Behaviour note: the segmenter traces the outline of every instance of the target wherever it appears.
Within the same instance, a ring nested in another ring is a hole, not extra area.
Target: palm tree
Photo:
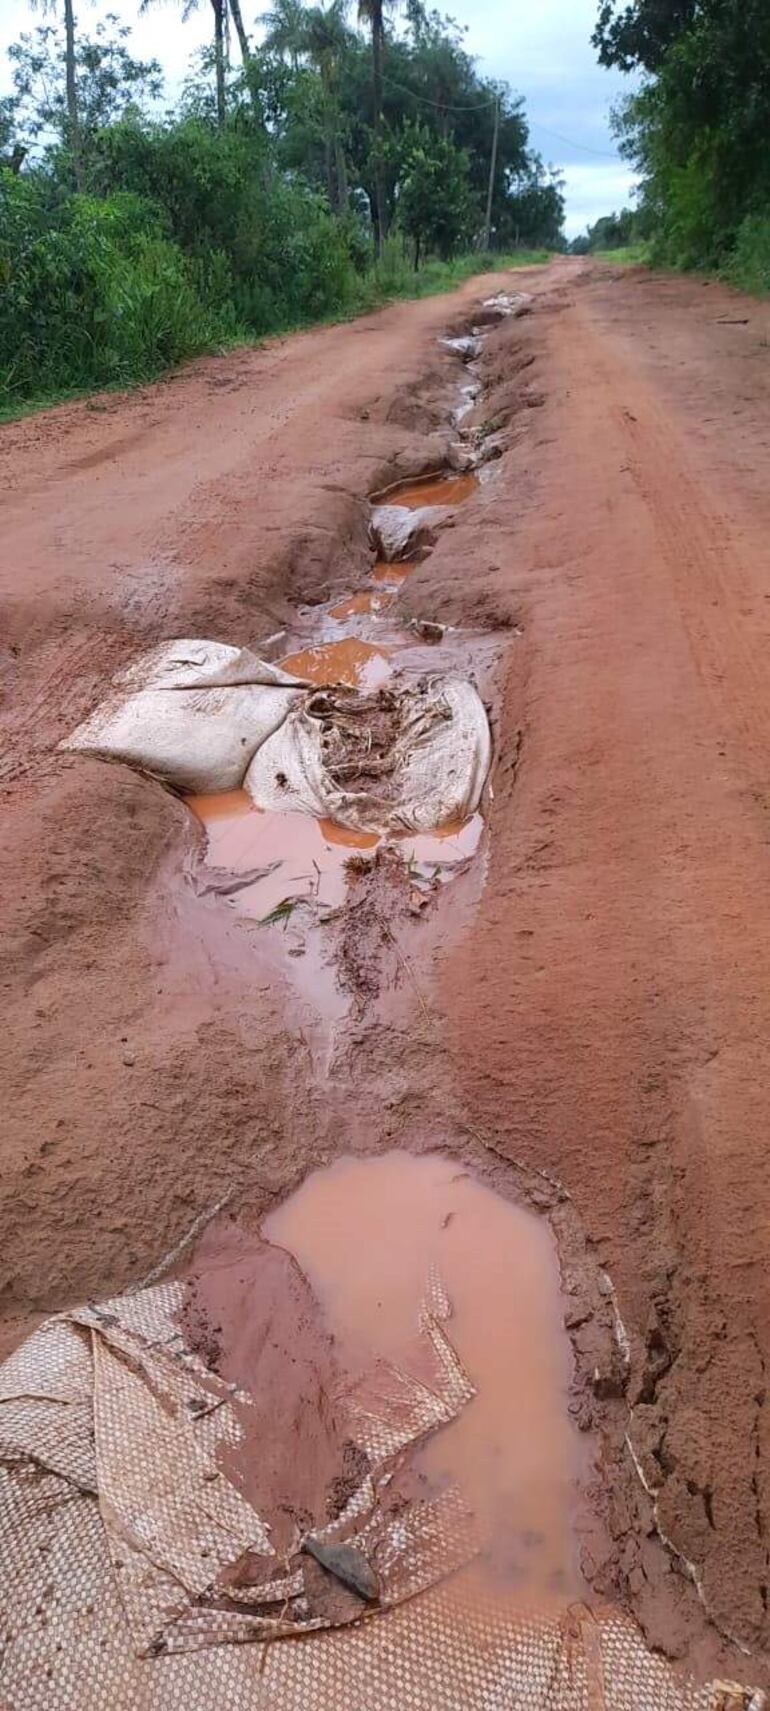
[[[323,118],[327,184],[330,205],[338,213],[344,212],[348,202],[347,167],[342,136],[340,107],[337,89],[339,65],[351,39],[346,23],[347,0],[332,0],[328,7],[312,6],[304,14],[304,30],[301,40],[301,47],[318,71],[322,89]]]
[[[63,0],[63,9],[65,32],[65,71],[67,119],[66,124],[66,140],[71,153],[76,187],[81,192],[84,186],[82,143],[77,89],[75,21],[73,0]],[[58,10],[58,0],[30,0],[34,9],[40,9],[44,14]]]
[[[377,250],[380,251],[387,231],[387,206],[384,187],[382,149],[383,65],[385,46],[385,34],[384,11],[390,0],[358,0],[358,18],[367,23],[371,32],[372,55],[373,128],[374,132],[373,159],[373,173],[375,192],[374,224]]]
[[[294,74],[298,71],[300,54],[304,51],[306,20],[303,0],[274,0],[273,9],[262,14],[261,20],[265,28],[264,45],[268,50],[288,59]]]
[[[245,28],[240,4],[240,0],[229,0],[229,10],[238,38],[244,69],[247,71],[252,57],[250,44]]]

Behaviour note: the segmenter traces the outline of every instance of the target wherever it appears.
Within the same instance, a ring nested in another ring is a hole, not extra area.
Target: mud
[[[491,1586],[512,1588],[539,1603],[582,1593],[573,1528],[577,1472],[587,1453],[566,1412],[571,1354],[563,1326],[556,1254],[546,1226],[535,1217],[501,1200],[454,1160],[436,1156],[417,1159],[401,1151],[366,1160],[343,1159],[311,1178],[264,1223],[263,1234],[295,1256],[323,1307],[338,1357],[349,1371],[367,1366],[373,1354],[396,1359],[415,1332],[417,1308],[432,1268],[439,1274],[453,1307],[448,1333],[478,1393],[457,1419],[422,1450],[418,1464],[434,1489],[454,1480],[469,1501],[481,1531],[483,1572]]]
[[[477,325],[478,300],[511,281],[471,282],[456,295],[204,362],[94,412],[77,403],[2,429],[6,652],[3,666],[5,1114],[0,1201],[0,1301],[7,1348],[43,1314],[147,1278],[222,1204],[264,1212],[315,1168],[342,1155],[442,1148],[551,1221],[557,1238],[574,1364],[566,1412],[600,1442],[576,1522],[581,1572],[592,1592],[634,1611],[650,1644],[708,1674],[767,1681],[770,1502],[765,1116],[770,1081],[766,859],[766,546],[770,513],[761,447],[770,437],[766,381],[767,305],[741,303],[742,326],[725,324],[736,301],[721,285],[607,271],[569,259],[527,277],[532,313],[489,329],[473,378],[438,341]],[[220,877],[184,804],[122,768],[54,755],[55,744],[98,702],[114,669],[164,635],[235,636],[273,660],[315,645],[332,608],[373,589],[394,595],[387,612],[351,614],[350,621],[415,670],[450,643],[482,677],[494,714],[496,760],[485,832],[474,857],[421,908],[408,866],[393,850],[353,851],[343,910],[303,933],[304,906],[266,930],[206,881]],[[373,565],[368,496],[446,466],[457,437],[494,471],[434,536],[422,563]],[[450,626],[439,648],[404,647],[411,619]]]
[[[334,1400],[342,1379],[332,1339],[301,1269],[281,1248],[250,1238],[234,1223],[224,1223],[204,1237],[187,1278],[187,1297],[179,1319],[186,1343],[216,1373],[250,1395],[251,1403],[238,1409],[241,1441],[220,1450],[221,1469],[270,1526],[272,1542],[281,1553],[291,1545],[296,1530],[337,1513],[343,1469],[348,1465],[342,1421]],[[269,1579],[272,1565],[268,1562],[263,1571]]]

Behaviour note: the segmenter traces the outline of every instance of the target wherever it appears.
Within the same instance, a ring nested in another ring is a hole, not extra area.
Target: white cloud
[[[620,163],[616,166],[608,164],[568,164],[562,168],[567,206],[566,235],[571,238],[577,235],[603,215],[620,210],[633,204],[633,192],[636,182],[635,175]]]

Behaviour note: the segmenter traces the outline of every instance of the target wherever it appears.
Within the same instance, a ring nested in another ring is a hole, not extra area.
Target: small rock
[[[577,1302],[565,1309],[564,1318],[564,1325],[567,1330],[577,1329],[587,1322],[592,1316],[590,1307],[586,1303]]]
[[[367,1602],[377,1602],[380,1596],[380,1586],[378,1576],[363,1552],[350,1544],[326,1545],[309,1535],[304,1541],[303,1548],[323,1567],[349,1589]]]
[[[412,619],[409,626],[421,639],[432,644],[441,642],[444,636],[446,627],[439,623],[431,621]]]
[[[127,1067],[133,1067],[136,1062],[136,1052],[129,1050],[125,1050],[122,1055],[122,1062]]]

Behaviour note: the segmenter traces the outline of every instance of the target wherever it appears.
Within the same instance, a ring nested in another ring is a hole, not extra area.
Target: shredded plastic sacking
[[[474,686],[461,678],[433,675],[366,695],[337,684],[321,692],[243,650],[205,641],[174,641],[145,654],[115,680],[110,695],[61,747],[128,763],[178,789],[192,793],[214,793],[245,787],[258,808],[306,813],[366,831],[422,831],[471,816],[478,807],[492,754],[487,714]]]
[[[323,1553],[342,1542],[370,1569],[378,1591],[374,1600],[342,1586],[329,1603],[328,1575],[300,1535],[280,1560],[272,1547],[269,1519],[254,1508],[225,1470],[252,1398],[207,1366],[179,1331],[184,1284],[171,1282],[49,1320],[0,1369],[0,1705],[7,1711],[288,1711],[622,1711],[760,1711],[766,1700],[723,1683],[698,1685],[649,1652],[633,1622],[611,1607],[531,1610],[474,1582],[475,1525],[458,1488],[415,1499],[398,1486],[404,1460],[426,1433],[448,1425],[474,1393],[444,1328],[449,1305],[435,1282],[421,1310],[419,1336],[398,1362],[379,1362],[346,1390],[347,1430],[369,1466],[358,1487],[332,1521],[309,1517],[312,1537]]]

